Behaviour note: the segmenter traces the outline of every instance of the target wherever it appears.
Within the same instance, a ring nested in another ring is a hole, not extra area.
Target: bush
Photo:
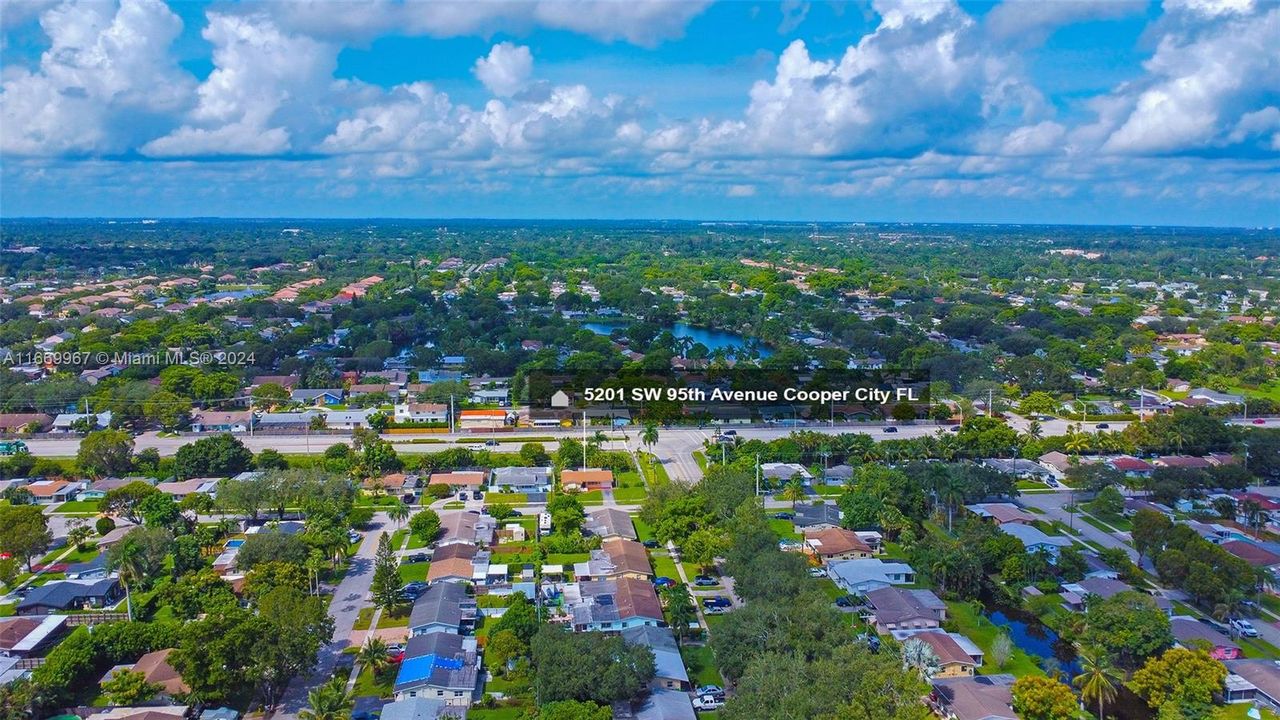
[[[95,524],[95,529],[99,535],[105,535],[115,529],[116,525],[115,521],[111,518],[106,516],[98,518]]]
[[[347,516],[348,521],[351,526],[357,528],[364,528],[373,520],[374,512],[373,508],[361,507],[351,509]]]

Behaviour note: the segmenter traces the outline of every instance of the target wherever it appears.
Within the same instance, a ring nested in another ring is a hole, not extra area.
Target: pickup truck
[[[724,705],[724,701],[711,695],[703,695],[694,699],[692,704],[695,710],[700,711],[713,711],[721,709]]]

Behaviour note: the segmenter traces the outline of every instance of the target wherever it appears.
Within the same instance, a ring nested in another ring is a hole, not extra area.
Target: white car
[[[819,567],[809,568],[809,576],[812,578],[823,578],[828,576],[825,569]]]
[[[703,695],[694,699],[692,704],[695,710],[700,711],[713,711],[723,708],[724,702],[711,695]]]
[[[1234,618],[1229,621],[1230,628],[1242,636],[1250,638],[1255,638],[1259,636],[1257,629],[1247,620],[1242,618]]]
[[[473,443],[466,446],[466,449],[472,451],[482,451],[487,449],[485,443]]]

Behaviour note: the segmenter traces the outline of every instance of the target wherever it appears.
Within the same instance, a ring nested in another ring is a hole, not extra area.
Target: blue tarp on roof
[[[397,678],[396,685],[420,681],[429,679],[437,668],[453,671],[462,669],[464,663],[462,659],[440,657],[432,654],[411,658],[406,658],[402,664]]]

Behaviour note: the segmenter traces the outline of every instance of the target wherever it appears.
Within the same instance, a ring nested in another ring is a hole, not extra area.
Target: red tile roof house
[[[1233,555],[1244,560],[1256,568],[1265,568],[1275,570],[1280,570],[1280,556],[1264,548],[1242,540],[1231,540],[1221,544],[1221,547]]]
[[[1107,462],[1112,468],[1129,476],[1148,476],[1154,471],[1154,467],[1150,464],[1140,459],[1128,456],[1121,456],[1116,458],[1113,458]]]
[[[612,489],[614,485],[614,477],[612,471],[601,469],[582,469],[578,470],[562,470],[561,479],[562,488],[569,490],[577,489],[587,491]]]
[[[842,528],[830,528],[806,532],[804,536],[804,551],[823,564],[833,561],[871,558],[876,554],[855,532]]]
[[[433,473],[429,479],[429,485],[443,485],[455,490],[460,489],[478,488],[485,484],[485,475],[484,471],[453,471],[455,472]]]
[[[1163,456],[1154,460],[1154,465],[1162,467],[1173,468],[1202,469],[1206,469],[1214,465],[1209,461],[1201,457],[1177,455]]]
[[[42,413],[0,413],[0,432],[18,433],[23,432],[30,426],[37,426],[39,431],[44,431],[51,427],[53,422],[53,417]]]
[[[1011,503],[981,503],[967,506],[965,507],[983,519],[993,520],[998,526],[1009,523],[1030,524],[1037,518]]]

